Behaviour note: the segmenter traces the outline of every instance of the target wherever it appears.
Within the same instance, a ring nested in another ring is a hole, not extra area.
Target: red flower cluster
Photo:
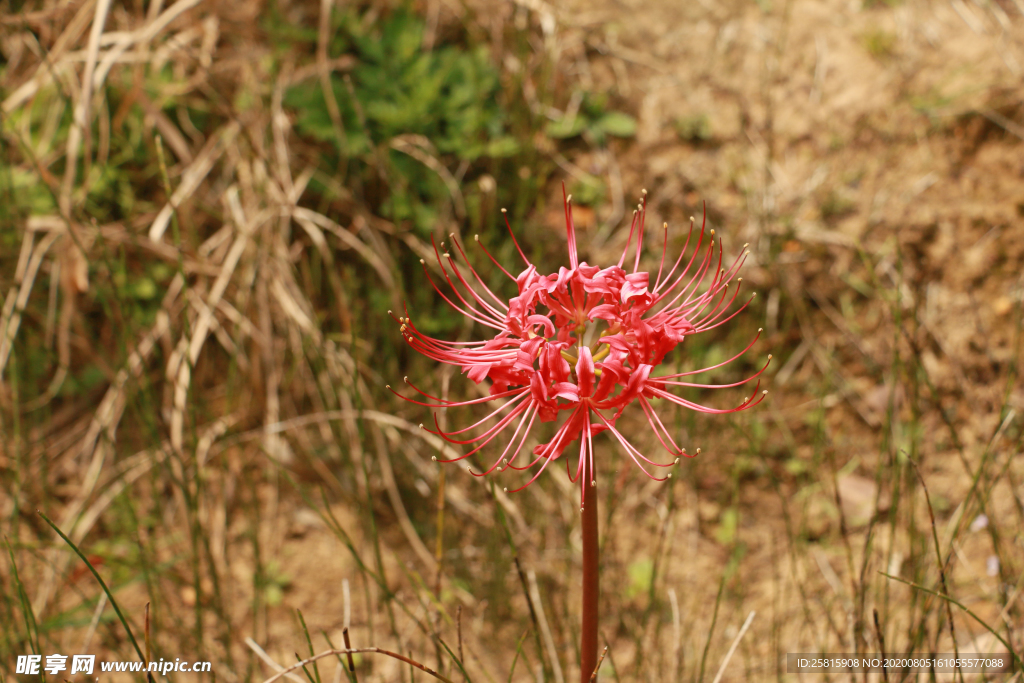
[[[459,461],[479,452],[515,421],[515,429],[506,447],[482,475],[506,469],[526,470],[541,465],[531,479],[515,491],[527,487],[576,437],[581,439],[575,476],[566,464],[572,482],[580,480],[584,471],[594,472],[592,436],[607,429],[648,477],[658,479],[643,466],[670,467],[688,453],[677,445],[652,407],[652,399],[663,399],[704,413],[732,413],[758,404],[768,392],[754,393],[732,409],[713,409],[671,394],[670,387],[724,388],[738,386],[758,378],[768,366],[740,382],[723,385],[696,384],[679,379],[724,366],[750,349],[761,332],[737,356],[713,366],[688,372],[652,377],[652,372],[685,337],[726,324],[751,302],[729,312],[738,294],[740,278],[730,297],[729,286],[749,252],[745,252],[724,270],[720,243],[716,260],[714,230],[701,260],[696,260],[704,242],[704,221],[694,252],[684,268],[679,268],[693,233],[693,219],[685,247],[668,274],[664,272],[668,225],[664,226],[663,255],[653,286],[649,273],[639,271],[646,210],[646,193],[634,214],[628,239],[618,264],[603,269],[579,262],[570,196],[564,200],[570,266],[545,277],[529,262],[506,223],[526,268],[515,278],[480,245],[494,264],[518,285],[518,295],[506,301],[491,291],[468,261],[460,243],[451,236],[474,284],[460,271],[450,253],[434,252],[453,297],[449,297],[426,273],[433,286],[452,307],[496,333],[490,340],[452,343],[423,335],[407,315],[396,319],[407,342],[424,356],[459,367],[475,382],[490,380],[490,397],[456,402],[430,395],[405,381],[431,403],[401,396],[407,400],[427,407],[443,408],[499,401],[502,405],[478,422],[456,431],[442,431],[435,416],[436,430],[428,430],[455,445],[476,445],[462,456],[445,462]],[[639,452],[615,426],[626,405],[638,402],[656,436],[675,461],[656,463]],[[561,413],[569,413],[551,440],[532,449],[533,457],[518,459],[534,423],[556,421]],[[632,273],[622,267],[635,235],[636,245]],[[586,482],[581,481],[581,496],[585,496]],[[463,436],[482,429],[478,436]],[[710,274],[710,284],[700,287]]]

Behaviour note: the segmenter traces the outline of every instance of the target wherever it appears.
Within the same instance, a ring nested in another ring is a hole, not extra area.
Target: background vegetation
[[[714,364],[740,349],[761,326],[767,333],[744,362],[707,379],[730,382],[774,353],[764,409],[725,418],[667,411],[682,444],[704,451],[668,485],[650,483],[602,439],[605,681],[782,680],[787,652],[1020,652],[1024,585],[1021,348],[1024,253],[1024,114],[1019,86],[1024,8],[1011,2],[756,3],[496,2],[233,3],[6,0],[0,7],[0,518],[0,678],[11,677],[17,654],[90,653],[107,660],[136,658],[124,621],[151,658],[210,660],[219,680],[260,681],[299,658],[350,641],[411,656],[454,680],[562,680],[575,676],[579,553],[578,511],[571,486],[557,472],[511,498],[461,470],[430,463],[440,445],[415,428],[428,411],[399,401],[383,387],[408,374],[432,392],[471,396],[476,387],[408,352],[386,310],[407,307],[423,330],[452,338],[478,335],[428,287],[418,260],[432,258],[431,239],[476,235],[503,264],[516,262],[498,210],[506,206],[522,245],[547,270],[565,262],[560,182],[573,193],[587,261],[617,261],[630,207],[647,187],[652,224],[670,223],[669,254],[681,248],[688,219],[704,206],[727,254],[752,249],[746,279],[760,295],[734,326],[689,339],[673,361],[683,368]],[[426,677],[394,658],[367,654],[354,660],[359,681]],[[351,677],[338,658],[287,675],[296,682]],[[699,397],[725,407],[741,400],[727,391]],[[493,286],[510,291],[492,267],[483,270]],[[637,442],[654,449],[636,420]]]

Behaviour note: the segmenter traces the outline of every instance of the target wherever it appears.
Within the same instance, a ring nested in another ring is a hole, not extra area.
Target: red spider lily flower
[[[721,385],[698,384],[683,379],[724,366],[750,350],[762,331],[734,358],[700,370],[653,376],[653,372],[686,337],[724,325],[748,306],[753,297],[731,312],[742,278],[728,291],[748,252],[744,251],[728,268],[723,268],[721,243],[716,246],[713,229],[705,249],[704,220],[694,251],[684,268],[679,269],[695,230],[692,218],[686,244],[668,273],[664,272],[668,225],[664,225],[663,254],[653,285],[650,274],[639,270],[646,211],[646,193],[634,213],[629,235],[618,264],[603,269],[579,262],[570,196],[563,196],[570,267],[542,276],[521,249],[502,209],[510,235],[526,267],[514,277],[475,239],[488,258],[517,285],[518,294],[507,301],[494,293],[470,264],[461,245],[452,233],[452,244],[465,263],[465,275],[450,252],[433,249],[448,288],[440,288],[423,265],[426,277],[450,306],[494,332],[494,336],[483,341],[451,342],[432,338],[419,330],[409,316],[395,318],[408,345],[427,357],[458,367],[477,384],[490,380],[490,396],[457,402],[430,395],[404,379],[424,400],[398,395],[413,403],[438,409],[496,402],[498,407],[476,423],[453,431],[443,431],[434,415],[435,429],[426,429],[452,444],[471,447],[462,456],[441,462],[459,462],[481,451],[514,424],[509,442],[484,472],[469,471],[478,477],[505,469],[528,470],[539,466],[531,478],[514,492],[526,487],[578,437],[581,443],[574,474],[566,458],[570,481],[580,481],[582,503],[587,489],[582,473],[595,471],[592,436],[608,430],[647,476],[662,481],[646,467],[670,467],[689,454],[677,445],[655,411],[651,400],[662,399],[699,412],[721,414],[742,411],[759,404],[768,391],[758,393],[760,377],[768,365],[740,382]],[[673,459],[663,463],[651,460],[634,447],[615,425],[627,405],[638,403],[657,438]],[[671,392],[674,387],[723,388],[741,385],[758,379],[753,394],[731,409],[716,409],[689,401]],[[520,455],[535,422],[555,422],[565,412],[565,419],[550,440],[533,448],[532,457]],[[635,235],[636,244],[631,273],[622,268]]]

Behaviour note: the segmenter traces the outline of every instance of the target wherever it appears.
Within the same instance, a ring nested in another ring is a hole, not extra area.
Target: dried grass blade
[[[79,97],[73,115],[73,124],[70,128],[66,150],[65,172],[58,203],[63,216],[71,218],[71,197],[77,173],[77,161],[83,138],[89,134],[89,111],[93,90],[93,77],[96,67],[100,43],[112,0],[98,0],[88,42],[86,59]]]
[[[191,165],[185,170],[181,182],[153,222],[148,233],[151,240],[160,242],[170,222],[175,209],[192,195],[212,169],[215,163],[231,144],[242,129],[237,122],[231,121],[212,136]]]
[[[361,240],[332,220],[319,213],[303,207],[296,207],[293,211],[293,217],[300,222],[304,220],[314,224],[336,236],[347,246],[353,249],[370,264],[389,288],[394,288],[395,284],[391,273],[378,254],[373,251]]]

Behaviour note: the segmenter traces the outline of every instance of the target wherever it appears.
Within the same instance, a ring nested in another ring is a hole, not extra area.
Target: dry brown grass
[[[138,636],[149,603],[154,657],[208,659],[220,680],[263,680],[302,657],[341,645],[347,627],[354,648],[382,647],[461,679],[442,643],[461,653],[473,680],[516,680],[575,678],[579,553],[578,509],[569,483],[555,473],[516,496],[496,495],[463,471],[430,463],[442,444],[414,427],[428,412],[394,400],[382,387],[408,373],[438,393],[472,393],[462,377],[433,371],[403,352],[385,311],[422,298],[423,278],[408,263],[431,256],[428,236],[384,216],[393,152],[417,161],[446,188],[434,233],[493,231],[499,187],[524,187],[529,176],[483,160],[462,164],[421,135],[398,134],[368,155],[372,184],[343,186],[344,170],[318,167],[318,149],[295,130],[298,113],[284,104],[288,87],[352,73],[355,58],[328,51],[335,6],[328,2],[293,5],[281,16],[316,35],[308,48],[283,49],[257,21],[265,6],[183,0],[139,6],[89,0],[0,13],[3,199],[0,335],[0,527],[9,542],[0,569],[0,671],[12,676],[16,654],[89,652],[101,659],[134,659],[123,629],[78,559],[34,513],[42,509],[99,568]],[[672,414],[683,443],[704,449],[669,486],[647,482],[606,442],[602,629],[609,648],[601,680],[783,680],[786,652],[879,652],[952,652],[997,652],[1003,645],[966,612],[888,575],[952,596],[1020,652],[1024,648],[1021,327],[1024,292],[1024,97],[1024,6],[1013,2],[778,3],[542,2],[460,4],[431,0],[416,9],[427,19],[423,51],[447,41],[486,46],[501,71],[505,96],[534,112],[532,178],[554,171],[533,212],[510,213],[528,249],[549,267],[560,263],[559,181],[600,187],[604,200],[581,210],[582,245],[590,262],[605,263],[624,240],[622,218],[642,186],[650,190],[651,223],[682,227],[704,202],[728,252],[749,241],[753,259],[744,276],[760,293],[746,321],[712,339],[690,339],[682,364],[725,355],[762,326],[769,335],[756,354],[775,353],[769,403],[740,419]],[[579,110],[583,92],[604,93],[639,120],[635,139],[554,141],[539,132],[547,118]],[[406,679],[413,672],[398,659],[370,655],[356,662],[359,681]],[[114,160],[128,171],[114,209],[95,198]],[[316,679],[345,677],[340,659],[318,661]],[[362,17],[369,26],[392,13],[385,3],[370,3]],[[423,308],[451,336],[473,333]],[[328,106],[329,125],[344,138],[344,114]]]

